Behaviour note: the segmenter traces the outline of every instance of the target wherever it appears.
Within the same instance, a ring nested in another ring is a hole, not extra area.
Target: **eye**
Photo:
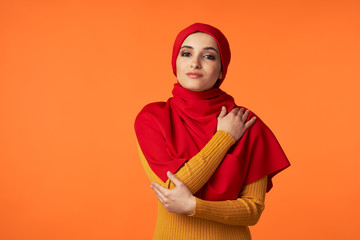
[[[181,56],[186,57],[190,56],[191,54],[189,52],[183,51],[185,52],[181,52]]]
[[[215,60],[215,56],[210,54],[206,54],[205,56],[204,54],[204,58],[212,60]]]

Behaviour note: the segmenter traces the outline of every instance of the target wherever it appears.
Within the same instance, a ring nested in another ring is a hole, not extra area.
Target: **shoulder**
[[[236,105],[234,106],[239,108],[239,109],[243,108],[244,110],[244,112],[248,110],[249,110],[249,114],[247,118],[247,121],[251,119],[252,117],[256,117],[257,120],[256,121],[260,120],[261,122],[261,120],[257,114],[256,114],[250,109],[244,106],[238,105]]]
[[[254,135],[260,135],[269,133],[271,130],[269,128],[259,116],[250,109],[246,107],[237,105],[238,108],[244,108],[244,111],[249,110],[249,114],[247,118],[247,120],[248,122],[251,118],[256,117],[256,121],[255,122],[249,129]]]
[[[138,114],[136,118],[142,117],[144,116],[155,115],[163,111],[166,107],[166,102],[152,102],[154,103],[150,103],[144,106]]]
[[[145,105],[137,115],[135,119],[135,128],[145,125],[151,125],[155,123],[157,118],[162,116],[163,114],[166,110],[166,102],[154,102],[146,105]]]
[[[148,104],[144,106],[140,112],[140,113],[143,112],[155,111],[163,109],[166,105],[166,102],[158,101],[160,102],[153,102]]]

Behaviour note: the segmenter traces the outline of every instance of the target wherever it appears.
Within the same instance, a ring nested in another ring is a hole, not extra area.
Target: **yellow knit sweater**
[[[173,240],[182,239],[190,240],[215,239],[224,239],[228,240],[237,239],[251,239],[250,232],[248,226],[256,224],[264,208],[264,204],[267,181],[267,177],[263,178],[245,186],[240,193],[238,198],[234,200],[218,201],[209,201],[200,199],[196,197],[196,207],[194,211],[191,215],[171,213],[164,208],[160,201],[158,201],[158,215],[153,239],[169,239]],[[217,131],[212,138],[204,147],[200,152],[184,164],[174,175],[182,181],[189,189],[194,194],[207,182],[218,166],[229,149],[235,142],[231,135],[223,131]],[[164,183],[151,169],[138,144],[139,151],[141,162],[150,181],[156,182],[169,189],[176,187],[169,179]]]

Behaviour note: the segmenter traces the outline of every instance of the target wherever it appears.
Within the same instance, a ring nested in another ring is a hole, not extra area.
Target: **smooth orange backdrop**
[[[289,1],[285,0],[273,1],[143,1],[1,1],[0,6],[0,240],[45,239],[151,239],[156,217],[156,199],[140,163],[136,147],[133,123],[136,115],[146,103],[168,99],[176,79],[172,74],[170,61],[173,40],[181,29],[197,21],[211,24],[221,29],[228,38],[233,54],[227,77],[221,88],[235,97],[237,103],[251,109],[261,117],[274,132],[293,165],[275,178],[273,190],[267,195],[266,208],[259,223],[251,229],[254,239],[360,239],[358,223],[360,212],[358,205],[360,194],[359,151],[360,93],[360,1]]]

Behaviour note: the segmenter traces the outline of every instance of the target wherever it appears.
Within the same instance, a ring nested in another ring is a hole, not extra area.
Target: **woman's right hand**
[[[248,128],[253,125],[256,119],[256,117],[252,117],[249,121],[245,122],[250,112],[251,111],[247,110],[244,112],[244,108],[238,109],[240,108],[233,108],[227,115],[227,111],[225,107],[223,106],[219,115],[217,119],[218,121],[217,126],[217,130],[222,130],[230,134],[235,140],[236,141],[238,141]]]

